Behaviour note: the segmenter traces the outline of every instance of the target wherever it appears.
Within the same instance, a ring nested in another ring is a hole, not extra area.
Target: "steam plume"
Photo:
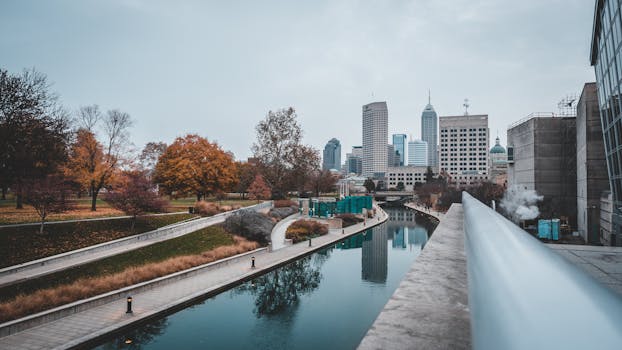
[[[510,217],[513,222],[518,223],[522,220],[527,220],[534,219],[539,216],[540,213],[536,203],[542,200],[543,196],[537,194],[537,192],[533,190],[525,190],[521,185],[514,185],[509,188],[506,191],[500,205]]]

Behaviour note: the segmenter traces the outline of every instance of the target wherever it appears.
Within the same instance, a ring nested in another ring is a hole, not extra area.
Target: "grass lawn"
[[[234,236],[224,230],[221,225],[213,226],[176,238],[63,271],[24,282],[16,285],[0,288],[0,322],[2,322],[89,297],[166,275],[257,248],[259,245]]]
[[[161,216],[150,216],[137,219],[134,232],[130,231],[131,219],[120,219],[96,221],[61,223],[46,226],[43,234],[38,233],[38,226],[15,227],[0,228],[0,267],[5,267],[85,247],[152,230],[193,217],[192,213]]]

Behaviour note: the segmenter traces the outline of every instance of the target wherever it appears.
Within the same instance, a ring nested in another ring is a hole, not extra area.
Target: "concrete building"
[[[328,141],[324,148],[323,153],[323,163],[322,170],[341,169],[341,147],[340,142],[336,138],[332,138],[332,139]]]
[[[459,187],[468,186],[475,183],[488,180],[489,154],[489,140],[488,115],[465,115],[459,116],[442,116],[439,118],[440,132],[440,170],[444,172],[451,177],[451,183]]]
[[[408,166],[419,166],[426,167],[428,166],[429,146],[427,142],[422,140],[414,140],[408,142]]]
[[[620,99],[622,68],[622,55],[618,49],[622,42],[621,23],[622,13],[620,9],[622,0],[597,0],[595,4],[595,8],[590,55],[590,64],[594,66],[596,79],[600,114],[609,182],[612,198],[612,245],[622,245],[622,240],[619,236],[622,232],[622,146],[622,111],[620,107]]]
[[[490,181],[501,186],[507,186],[507,170],[508,166],[507,161],[507,153],[504,147],[500,145],[500,140],[498,136],[495,140],[495,145],[490,150],[490,168],[489,175]]]
[[[434,171],[438,171],[438,122],[437,114],[430,102],[430,98],[421,116],[421,128],[422,132],[421,139],[428,143],[428,155],[426,164],[432,167]]]
[[[605,191],[601,194],[600,205],[600,220],[599,224],[600,230],[600,239],[603,244],[607,246],[615,245],[616,241],[614,240],[618,237],[612,235],[612,195],[610,191]]]
[[[600,204],[602,191],[609,191],[609,184],[602,131],[596,87],[596,83],[586,83],[584,87],[577,108],[576,126],[577,136],[577,152],[576,156],[577,162],[577,226],[579,234],[590,244],[601,244],[600,233]],[[608,236],[606,241],[610,240]]]
[[[387,184],[388,188],[396,188],[401,181],[403,183],[405,191],[413,191],[417,182],[422,184],[426,182],[426,177],[427,167],[422,167],[408,166],[406,167],[396,167],[388,168],[387,173]],[[438,173],[434,173],[435,179],[438,175]]]
[[[386,102],[375,102],[362,106],[362,127],[363,155],[362,159],[363,177],[383,178],[388,165],[388,154],[387,150],[388,132],[388,111]]]
[[[507,132],[508,148],[508,186],[517,185],[529,190],[534,190],[545,198],[539,204],[540,218],[559,218],[563,216],[568,218],[572,227],[576,227],[576,136],[575,117],[556,117],[551,113],[534,113],[511,125]]]
[[[362,173],[362,158],[363,154],[362,150],[362,146],[353,146],[351,153],[346,153],[346,173],[349,174],[354,173],[352,174],[361,175]]]
[[[406,154],[407,136],[404,134],[393,134],[392,137],[392,141],[395,152],[399,154],[399,164],[396,165],[398,166],[402,166],[406,165]]]
[[[387,144],[387,166],[390,167],[399,166],[400,161],[400,157],[398,152],[395,149],[393,145],[389,144],[388,146]]]

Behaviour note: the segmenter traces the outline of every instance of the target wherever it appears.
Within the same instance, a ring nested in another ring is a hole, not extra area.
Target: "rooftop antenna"
[[[470,115],[468,113],[468,109],[470,105],[469,102],[468,98],[465,98],[464,101],[463,106],[465,107],[465,111],[464,115],[466,116]]]
[[[430,89],[428,89],[428,104],[431,104],[431,98]]]

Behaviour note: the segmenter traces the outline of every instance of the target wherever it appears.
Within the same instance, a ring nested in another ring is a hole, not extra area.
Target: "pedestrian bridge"
[[[620,349],[622,342],[622,297],[574,265],[568,260],[468,194],[463,192],[463,204],[454,204],[443,218],[423,251],[360,344],[359,349],[433,348],[438,349]]]

